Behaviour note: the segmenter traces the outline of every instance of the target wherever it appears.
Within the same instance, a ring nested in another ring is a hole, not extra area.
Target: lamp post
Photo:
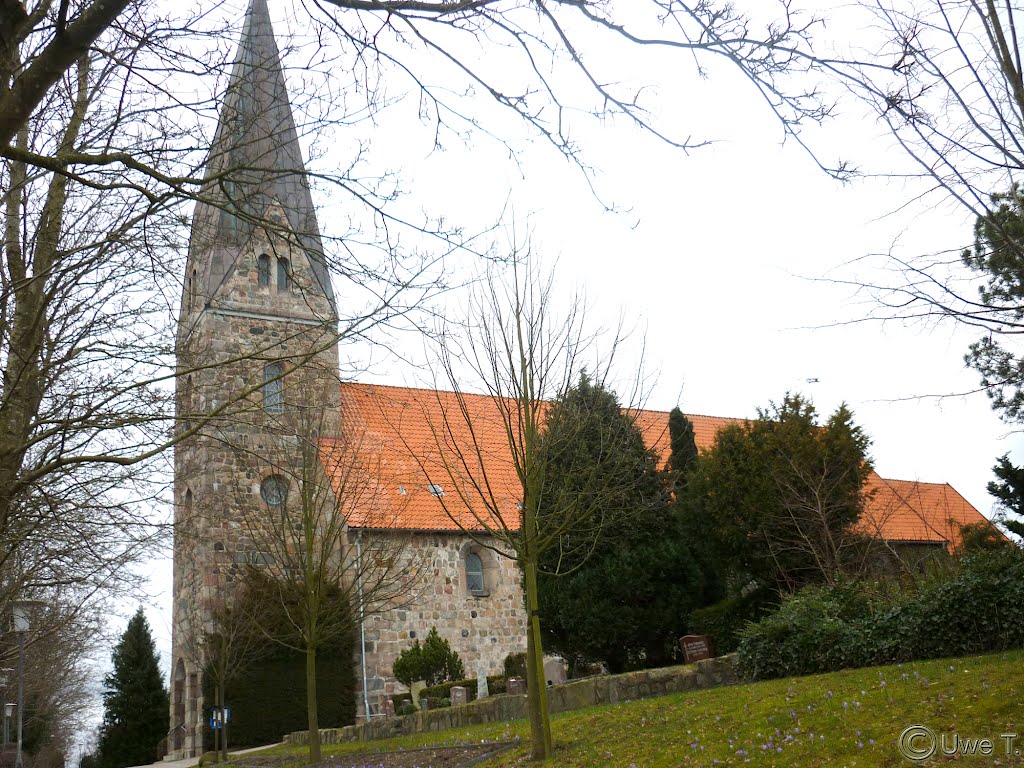
[[[4,740],[3,744],[4,752],[6,752],[9,741],[9,731],[10,719],[13,715],[15,707],[15,704],[11,703],[4,703]]]
[[[14,601],[12,605],[13,628],[18,637],[18,664],[17,668],[18,680],[17,709],[17,739],[15,768],[23,768],[23,757],[22,753],[23,741],[24,707],[24,649],[25,637],[30,627],[30,615],[35,608],[41,605],[39,601],[30,600]]]
[[[14,705],[10,703],[5,703],[3,717],[4,717],[3,730],[3,753],[6,753],[9,742],[9,718],[13,715]],[[14,671],[12,668],[0,668],[0,688],[3,692],[3,701],[6,702],[7,698],[10,679],[10,673]]]

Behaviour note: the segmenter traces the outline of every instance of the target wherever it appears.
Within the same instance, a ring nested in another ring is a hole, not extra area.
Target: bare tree
[[[153,460],[183,435],[171,435],[170,379],[188,374],[187,365],[175,370],[169,341],[183,273],[180,257],[184,207],[203,202],[252,228],[282,232],[281,226],[230,197],[234,177],[252,169],[221,162],[213,172],[203,163],[208,133],[231,61],[221,41],[234,38],[233,29],[205,9],[161,11],[144,3],[38,0],[0,4],[0,121],[5,256],[0,287],[0,363],[4,370],[0,421],[0,539],[17,543],[46,521],[73,508],[103,510],[109,536],[68,535],[67,541],[103,541],[105,546],[63,557],[61,562],[88,562],[96,582],[129,572],[122,566],[150,543],[152,529],[133,527],[123,490],[132,489],[135,503],[153,500]],[[780,21],[757,25],[729,8],[679,7],[651,1],[634,20],[619,22],[603,6],[585,3],[389,2],[349,0],[311,8],[321,42],[324,24],[336,33],[339,44],[311,47],[302,76],[300,135],[329,136],[328,127],[376,113],[387,102],[384,85],[397,75],[417,89],[437,141],[477,131],[500,137],[500,126],[485,127],[469,97],[480,90],[583,168],[587,165],[570,135],[569,116],[577,107],[561,86],[561,61],[590,85],[590,113],[623,116],[673,146],[685,149],[703,144],[657,128],[634,92],[606,85],[613,79],[584,61],[592,41],[576,32],[577,26],[638,49],[673,49],[686,56],[708,56],[737,64],[794,137],[803,121],[823,119],[829,110],[814,90],[788,92],[786,77],[817,66],[804,53],[816,21],[778,5]],[[326,233],[325,264],[362,292],[337,334],[352,339],[407,316],[437,285],[442,258],[460,250],[476,251],[474,235],[436,215],[404,218],[394,204],[403,192],[393,177],[371,178],[362,173],[363,147],[338,170],[313,173],[317,184],[352,199],[355,212],[347,227]],[[479,46],[513,54],[519,86],[508,85],[474,53]],[[430,57],[447,63],[453,81],[434,85]],[[209,413],[188,419],[197,430]]]
[[[556,315],[553,278],[541,276],[529,257],[515,258],[508,281],[493,271],[474,293],[461,336],[450,327],[442,337],[438,358],[443,381],[453,392],[437,392],[437,417],[427,415],[435,449],[422,456],[406,446],[430,484],[446,478],[454,491],[437,495],[448,517],[481,546],[518,563],[523,573],[527,616],[527,679],[533,756],[539,760],[551,756],[552,744],[543,663],[537,581],[541,556],[557,547],[566,562],[578,566],[600,535],[602,526],[615,519],[614,490],[621,477],[595,477],[591,492],[583,496],[548,478],[547,468],[558,450],[571,448],[572,440],[546,441],[543,432],[549,400],[571,389],[585,369],[594,381],[606,382],[620,336],[612,337],[606,356],[598,356],[598,334],[587,331],[586,312],[581,300],[569,300],[564,318]]]
[[[994,406],[1008,421],[1020,421],[1012,401],[1020,395],[1021,365],[1014,339],[1021,331],[1021,286],[1024,281],[1024,257],[1019,228],[1021,174],[1024,169],[1024,68],[1018,28],[1024,18],[1017,5],[989,0],[928,0],[919,4],[897,0],[867,0],[855,7],[868,18],[848,25],[869,30],[859,43],[872,46],[870,56],[838,55],[832,71],[878,118],[900,152],[888,154],[884,175],[915,178],[922,182],[902,207],[911,210],[922,203],[943,204],[975,225],[973,238],[965,225],[964,237],[935,252],[909,253],[897,246],[879,255],[884,272],[879,277],[850,280],[852,285],[870,297],[870,318],[928,324],[949,321],[978,331],[979,339],[967,350],[966,361],[982,375],[981,389],[991,396]]]
[[[214,730],[214,744],[215,762],[227,761],[229,722],[224,714],[229,686],[243,671],[248,665],[258,662],[266,646],[265,639],[259,632],[258,618],[261,596],[255,589],[243,589],[237,591],[230,604],[224,603],[214,610],[210,625],[197,635],[187,639],[186,643],[196,664],[202,666],[213,690],[213,712],[221,715],[220,726]]]
[[[254,590],[265,604],[252,603],[252,619],[264,639],[285,645],[305,654],[308,728],[311,762],[320,760],[319,720],[317,703],[316,654],[322,646],[354,631],[367,616],[405,605],[412,600],[419,582],[420,564],[407,548],[400,533],[385,533],[401,509],[382,497],[382,488],[390,488],[379,466],[368,464],[358,434],[348,434],[340,441],[327,426],[338,416],[324,413],[320,406],[295,406],[267,439],[273,444],[255,448],[232,445],[240,463],[262,474],[261,504],[251,504],[247,487],[235,486],[240,514],[240,538],[235,557],[239,591]],[[288,629],[283,636],[278,625],[281,615]]]
[[[93,670],[104,640],[103,617],[94,604],[85,610],[74,602],[78,598],[73,591],[60,595],[49,589],[46,601],[40,601],[31,611],[28,630],[23,633],[9,631],[9,623],[0,637],[0,687],[8,703],[18,702],[19,643],[22,647],[24,711],[23,715],[24,748],[29,764],[38,767],[63,765],[78,735],[87,725],[95,705],[94,692],[91,687]],[[17,712],[11,722],[11,737],[16,740]]]

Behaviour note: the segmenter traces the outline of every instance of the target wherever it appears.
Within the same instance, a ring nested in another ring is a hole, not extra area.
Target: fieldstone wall
[[[406,605],[368,617],[365,622],[367,693],[371,716],[384,713],[384,701],[391,695],[408,690],[393,677],[392,666],[396,658],[417,639],[422,642],[433,626],[460,656],[468,676],[476,676],[482,659],[489,675],[502,674],[504,658],[510,653],[526,650],[526,618],[519,570],[511,560],[473,542],[465,534],[448,532],[412,532],[403,535],[403,549],[410,563],[409,570],[419,572],[418,582],[411,588]],[[473,594],[467,589],[465,558],[470,551],[479,555],[484,565],[485,593]],[[360,692],[356,710],[364,717],[365,704]],[[357,678],[362,675],[361,666],[357,668]]]
[[[740,681],[733,654],[688,665],[582,679],[548,687],[550,712],[555,713],[604,704],[655,697],[688,690],[694,690],[734,684]],[[506,694],[475,701],[461,706],[423,711],[403,717],[375,718],[367,723],[335,729],[322,729],[320,733],[322,744],[375,740],[421,732],[433,732],[485,723],[527,718],[527,696]],[[308,731],[301,731],[286,735],[283,742],[300,745],[308,743]]]

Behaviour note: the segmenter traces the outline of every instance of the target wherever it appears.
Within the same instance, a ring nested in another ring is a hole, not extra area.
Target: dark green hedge
[[[743,673],[754,678],[769,678],[826,672],[838,669],[1005,650],[1024,647],[1024,552],[1012,547],[999,551],[975,553],[964,558],[957,567],[933,578],[913,592],[896,592],[888,596],[870,598],[856,585],[805,590],[786,600],[778,611],[742,630],[738,662]]]
[[[707,635],[711,636],[715,655],[721,655],[735,651],[739,644],[739,633],[749,622],[758,620],[774,608],[777,601],[767,590],[756,590],[744,596],[728,598],[710,606],[692,611],[689,620],[689,633],[694,634]]]
[[[231,711],[227,740],[229,750],[278,742],[284,734],[307,728],[305,654],[298,650],[303,644],[291,617],[301,613],[301,581],[273,580],[272,575],[252,567],[244,573],[232,607],[217,616],[218,625],[235,634],[232,646],[245,656],[240,664],[233,660],[232,667],[237,669],[225,686],[226,705]],[[330,728],[353,724],[355,717],[355,669],[354,662],[355,624],[341,588],[329,587],[322,596],[320,622],[323,639],[317,653],[318,716],[320,727]],[[214,731],[209,726],[213,700],[213,674],[204,674],[204,747],[212,750]],[[213,655],[221,646],[215,634],[208,637]]]
[[[228,746],[231,750],[279,742],[284,734],[307,729],[305,655],[279,646],[229,682],[226,691],[227,705],[231,712],[231,720],[228,725]],[[342,648],[340,643],[332,643],[330,647],[319,650],[317,662],[318,717],[321,727],[334,727],[352,724],[355,718],[355,682],[353,658],[350,645]],[[210,706],[205,712],[204,750],[213,750],[213,730],[209,728]],[[210,703],[213,699],[210,677],[206,676],[204,682],[204,700]]]

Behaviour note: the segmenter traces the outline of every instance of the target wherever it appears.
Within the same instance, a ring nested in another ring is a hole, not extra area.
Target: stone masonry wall
[[[465,534],[449,532],[414,532],[406,535],[406,555],[419,571],[419,579],[411,589],[406,605],[367,617],[365,624],[367,689],[371,715],[383,713],[384,698],[407,689],[393,677],[392,666],[395,659],[417,639],[422,642],[433,626],[461,657],[468,676],[476,677],[481,659],[489,675],[502,674],[504,658],[510,653],[524,651],[526,646],[526,618],[519,570],[511,560],[475,543]],[[479,555],[484,565],[485,594],[474,594],[468,591],[465,570],[465,557],[470,551]],[[360,697],[357,701],[357,710],[362,717],[365,702]],[[357,677],[361,677],[361,669],[357,666]]]
[[[661,696],[684,691],[736,684],[740,681],[735,664],[735,655],[700,661],[695,664],[588,678],[548,687],[551,714],[593,706]],[[421,732],[432,732],[491,722],[503,722],[527,717],[526,695],[512,695],[507,694],[487,698],[459,706],[423,711],[403,717],[376,718],[368,723],[337,729],[321,729],[321,740],[324,744],[375,740]],[[299,731],[284,736],[284,743],[303,744],[308,743],[308,731]]]

